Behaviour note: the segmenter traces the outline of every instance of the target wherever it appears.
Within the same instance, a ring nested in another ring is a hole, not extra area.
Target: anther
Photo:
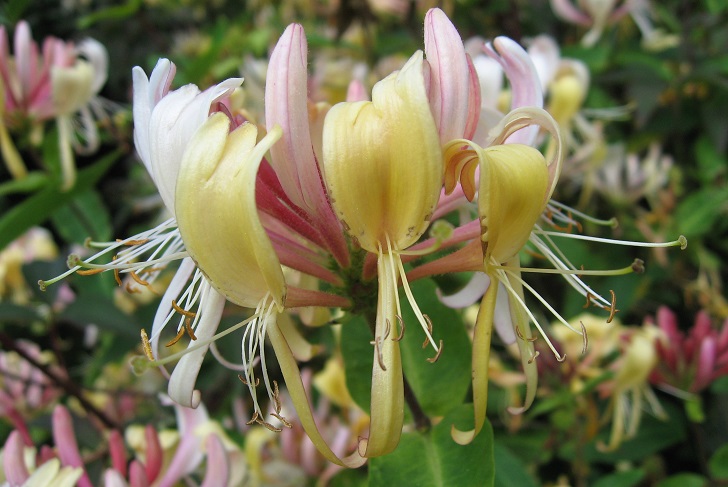
[[[283,430],[280,428],[278,428],[267,422],[259,419],[256,422],[271,431],[277,433],[279,433]]]
[[[244,385],[249,386],[251,386],[250,385],[242,375],[238,374],[238,377],[239,379]],[[253,387],[257,387],[259,385],[260,381],[260,379],[256,377],[255,386]]]
[[[423,316],[427,324],[428,330],[429,335],[428,335],[423,343],[422,348],[424,349],[427,347],[430,342],[430,340],[429,336],[431,336],[432,335],[433,327],[432,321],[430,320],[429,316],[425,314]]]
[[[259,422],[259,414],[257,410],[255,410],[252,418],[250,421],[246,422],[247,425],[251,425],[254,423]],[[246,382],[244,381],[243,381],[244,383]]]
[[[587,292],[586,297],[586,302],[584,306],[582,307],[585,309],[589,307],[592,304],[591,301],[592,296],[590,292]]]
[[[384,364],[379,339],[375,339],[375,341],[373,342],[377,356],[378,363],[380,367],[383,371],[387,370],[385,365]]]
[[[515,327],[516,335],[517,335],[519,339],[530,342],[534,342],[539,338],[537,337],[525,337],[520,329],[521,328],[517,326]]]
[[[632,270],[636,273],[641,274],[645,272],[644,261],[640,259],[635,259],[631,266]]]
[[[99,273],[104,272],[105,269],[99,268],[97,269],[92,269],[80,270],[76,272],[79,275],[85,276],[99,274]]]
[[[556,358],[557,362],[564,362],[566,358],[566,354],[565,354],[561,356],[560,357],[557,353]]]
[[[619,310],[616,307],[616,296],[614,291],[610,289],[611,299],[610,314],[606,322],[611,323],[615,315]]]
[[[537,350],[534,355],[528,360],[528,364],[532,364],[535,360],[540,354],[539,350],[538,352]],[[557,359],[558,361],[558,356]]]
[[[398,323],[399,321],[400,329],[400,333],[398,337],[394,338],[393,336],[392,341],[398,342],[401,341],[404,336],[405,330],[405,324],[401,316],[397,315],[396,316]]]
[[[147,333],[143,327],[141,330],[141,336],[143,349],[146,356],[150,361],[154,361],[154,358],[151,345]]]
[[[135,246],[144,244],[150,241],[147,239],[131,240],[123,241],[120,239],[115,240],[120,243],[123,243],[123,245],[130,246]]]
[[[277,413],[271,413],[271,417],[272,416],[279,420],[286,428],[291,429],[292,425],[286,418],[281,415]]]
[[[183,315],[187,317],[194,318],[196,315],[196,313],[189,311],[185,310],[178,305],[175,300],[172,300],[172,306],[174,310]]]
[[[118,268],[114,268],[113,273],[114,271],[114,277],[117,284],[117,285],[121,287],[122,286],[122,282],[120,277],[120,273]],[[113,256],[112,261],[116,261],[117,259],[117,255]]]
[[[437,362],[442,352],[443,346],[443,341],[444,340],[440,339],[439,344],[436,355],[434,357],[425,359],[429,362],[433,363]]]
[[[385,321],[385,325],[386,325],[384,334],[382,339],[385,340],[388,338],[391,331],[391,323],[389,319],[387,318]]]
[[[170,347],[174,345],[181,339],[185,332],[185,327],[180,327],[180,328],[176,336],[165,345],[166,347]]]
[[[133,294],[138,293],[142,293],[140,292],[142,291],[135,287],[133,287],[131,283],[127,283],[125,287],[125,289],[128,293]]]
[[[147,287],[151,286],[149,282],[144,280],[137,275],[136,272],[132,271],[131,270],[130,274],[133,280],[137,282],[137,283],[146,287]]]
[[[282,407],[279,395],[279,389],[277,381],[273,380],[274,390],[273,395],[275,411],[276,413],[280,413]]]
[[[580,321],[581,329],[582,327],[583,346],[582,351],[582,355],[585,355],[587,351],[588,347],[588,335],[585,326],[582,321]]]
[[[191,320],[188,316],[188,318],[186,318],[184,323],[184,327],[188,335],[193,341],[194,341],[198,340],[192,329],[191,324]]]

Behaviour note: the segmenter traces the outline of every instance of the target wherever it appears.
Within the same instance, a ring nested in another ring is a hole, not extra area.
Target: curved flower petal
[[[425,55],[430,68],[430,77],[429,98],[433,116],[439,132],[441,145],[453,139],[465,137],[465,131],[470,104],[469,96],[470,72],[468,61],[462,41],[454,25],[442,10],[435,8],[428,11],[425,18],[424,31]],[[479,103],[472,108],[479,109]]]
[[[394,249],[403,249],[413,244],[426,229],[438,199],[443,176],[441,151],[436,127],[430,111],[422,73],[422,52],[416,52],[400,71],[379,82],[373,89],[373,102],[339,103],[329,111],[324,126],[324,176],[335,210],[349,232],[365,250],[374,252],[389,239]]]
[[[179,229],[188,252],[215,288],[231,301],[241,306],[255,308],[268,292],[281,310],[284,305],[286,286],[278,258],[258,216],[255,195],[256,174],[264,154],[281,136],[281,128],[274,128],[256,145],[257,128],[251,124],[245,124],[228,135],[230,122],[224,114],[215,114],[203,125],[190,143],[185,155],[177,184],[177,201],[176,210]]]
[[[497,37],[493,42],[486,45],[485,50],[488,55],[500,63],[511,85],[512,94],[511,109],[523,107],[543,108],[543,94],[538,74],[529,55],[518,43],[506,37]],[[507,142],[531,145],[535,139],[538,131],[537,127],[531,127],[511,137]]]

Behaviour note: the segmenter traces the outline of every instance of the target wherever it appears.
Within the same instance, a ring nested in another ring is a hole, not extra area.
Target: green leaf
[[[50,217],[51,213],[58,208],[74,199],[77,195],[91,188],[119,156],[120,152],[113,152],[103,158],[92,166],[79,172],[76,184],[71,190],[64,192],[57,186],[47,187],[25,200],[8,211],[0,219],[0,250],[34,225],[38,225]]]
[[[471,361],[472,345],[461,316],[458,312],[441,304],[436,295],[436,285],[431,279],[425,279],[413,283],[411,287],[413,294],[423,313],[429,317],[433,324],[433,336],[436,341],[443,340],[443,350],[437,362],[431,363],[426,360],[436,354],[429,344],[426,349],[421,348],[425,335],[420,326],[414,313],[403,299],[402,304],[403,320],[405,324],[405,334],[400,343],[404,373],[422,408],[430,416],[442,416],[457,406],[461,405],[471,383]]]
[[[705,184],[709,184],[715,181],[721,174],[726,172],[726,166],[728,166],[728,159],[722,154],[718,152],[707,136],[701,136],[698,140],[695,146],[695,153],[699,170],[699,177]]]
[[[94,293],[84,293],[77,296],[76,300],[64,309],[58,318],[77,324],[80,328],[92,323],[100,328],[125,337],[132,337],[138,339],[141,326],[137,323],[133,317],[127,315],[114,306],[113,300],[103,295]]]
[[[494,448],[494,459],[496,467],[495,472],[495,480],[494,485],[497,487],[537,487],[538,483],[528,471],[527,465],[522,462],[520,458],[515,455],[513,451],[499,443],[495,443]]]
[[[593,484],[593,487],[632,487],[638,485],[645,476],[645,471],[641,469],[635,469],[622,472],[618,472],[608,475],[602,477]]]
[[[470,487],[484,487],[493,485],[495,470],[492,429],[488,422],[471,444],[463,446],[457,444],[451,439],[450,431],[453,424],[460,428],[468,428],[472,423],[472,405],[465,405],[450,413],[428,433],[411,432],[403,434],[399,445],[395,451],[388,455],[371,459],[369,463],[369,487],[380,487],[398,485],[405,485],[409,487],[443,487],[447,486]]]
[[[372,336],[365,318],[356,316],[342,325],[341,334],[341,350],[344,361],[347,387],[352,398],[358,406],[368,413],[370,409],[373,359],[373,347],[370,343]]]
[[[30,193],[38,190],[47,185],[49,178],[45,173],[38,171],[32,171],[25,177],[21,179],[14,179],[6,182],[0,185],[0,196],[19,193]]]
[[[35,308],[27,307],[18,305],[8,302],[0,302],[0,324],[11,323],[24,324],[31,323],[42,318]]]
[[[728,442],[718,449],[711,457],[708,464],[711,475],[717,479],[728,479]]]
[[[728,211],[728,191],[724,188],[705,188],[697,192],[686,197],[680,204],[675,213],[675,220],[678,224],[679,231],[689,239],[702,236],[712,231],[717,219]]]
[[[101,198],[96,191],[90,189],[80,194],[66,205],[52,213],[51,219],[56,229],[66,242],[81,244],[89,237],[96,241],[106,241],[110,239],[112,230],[109,216]]]
[[[704,487],[709,485],[707,479],[697,474],[691,473],[679,473],[681,474],[674,475],[662,480],[656,484],[656,487]]]

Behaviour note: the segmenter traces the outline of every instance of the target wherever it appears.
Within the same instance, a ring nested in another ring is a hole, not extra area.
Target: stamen
[[[433,363],[437,362],[442,352],[443,346],[443,341],[444,340],[440,339],[439,344],[436,355],[434,357],[425,359],[429,362]]]
[[[616,309],[616,296],[614,291],[610,290],[611,297],[611,301],[610,314],[606,322],[611,323],[615,315],[615,314],[620,310]]]
[[[588,335],[585,326],[581,320],[580,323],[582,330],[583,342],[582,355],[585,355],[587,351],[588,347]]]
[[[142,291],[137,288],[133,287],[131,283],[127,283],[125,286],[126,293],[127,292],[131,294],[142,293],[140,292]]]
[[[286,418],[281,415],[277,413],[271,413],[271,417],[272,416],[279,420],[286,428],[291,429],[292,429],[292,423],[289,422]]]
[[[274,380],[273,383],[274,387],[274,391],[273,395],[275,410],[276,413],[280,413],[282,407],[279,395],[279,389],[277,381]]]
[[[591,304],[591,293],[587,292],[586,295],[586,302],[584,306],[583,305],[583,309],[587,309]],[[582,326],[583,328],[583,323]]]
[[[193,341],[194,341],[198,340],[192,329],[191,324],[191,320],[190,318],[186,318],[184,324],[184,328],[186,331],[188,335]]]
[[[398,342],[401,341],[404,336],[405,330],[405,324],[401,316],[397,315],[396,316],[400,326],[400,333],[398,337],[392,337],[392,341]]]
[[[174,299],[172,301],[172,306],[174,310],[183,315],[187,317],[194,318],[196,315],[196,313],[189,311],[185,310],[178,305]]]
[[[379,345],[379,337],[372,342],[369,342],[374,345],[377,356],[378,363],[380,367],[383,371],[387,371],[386,367],[383,362],[383,358],[381,349]]]
[[[535,351],[535,354],[528,360],[528,364],[532,364],[535,360],[540,354],[540,351]],[[558,357],[558,355],[556,356]],[[556,359],[558,360],[558,358]]]
[[[146,331],[143,327],[141,330],[141,336],[143,349],[146,356],[150,361],[154,361],[154,358],[150,341]]]
[[[518,267],[519,272],[548,274],[571,275],[581,277],[585,275],[590,276],[613,276],[630,274],[638,271],[640,265],[636,262],[640,259],[636,259],[636,261],[624,268],[604,270],[584,270],[583,267],[579,269],[558,269],[536,268],[532,268]],[[489,268],[495,269],[512,270],[515,269],[510,266],[498,264],[489,264]]]
[[[113,272],[114,274],[114,278],[118,286],[122,287],[122,282],[120,276],[119,270],[118,268],[114,268]],[[112,264],[113,266],[113,261],[117,261],[117,257],[116,255],[112,257]]]
[[[601,226],[609,226],[615,229],[618,225],[618,222],[616,218],[612,218],[607,220],[598,219],[577,210],[555,200],[549,201],[549,205],[553,206],[559,209],[566,210],[570,214],[572,214],[582,219]]]
[[[283,430],[280,428],[278,428],[267,422],[259,419],[256,422],[271,431],[275,433],[279,433]]]
[[[130,274],[133,280],[139,284],[149,288],[150,284],[150,283],[140,278],[135,271],[131,271]]]
[[[85,270],[80,270],[76,272],[79,275],[86,276],[91,275],[95,275],[103,272],[107,269],[83,269]],[[45,281],[40,281],[39,280],[39,284],[43,282]],[[50,281],[46,281],[46,282],[50,283]]]
[[[250,385],[246,380],[244,377],[239,374],[238,375],[239,380],[245,385],[247,386],[251,386]],[[255,386],[253,387],[258,387],[260,380],[261,379],[257,378],[255,380]]]
[[[185,327],[180,327],[176,336],[165,345],[166,347],[170,347],[176,344],[181,339],[185,332]]]
[[[516,326],[515,328],[516,334],[518,338],[524,341],[533,342],[537,341],[538,337],[532,337],[528,338],[523,335],[521,330],[520,327]]]
[[[624,241],[578,234],[571,234],[542,230],[534,230],[533,232],[540,235],[554,236],[559,237],[571,238],[579,240],[584,240],[602,243],[606,243],[616,245],[655,248],[661,248],[679,246],[683,251],[687,246],[687,239],[682,234],[676,241],[651,243],[652,242]]]
[[[423,315],[427,324],[427,332],[428,332],[425,340],[423,343],[422,348],[425,349],[432,339],[431,337],[433,329],[433,325],[428,315]]]
[[[116,239],[116,242],[121,243],[124,245],[129,246],[133,246],[142,245],[149,242],[151,240],[150,239],[128,240],[125,241],[121,239]]]
[[[255,423],[259,422],[258,417],[259,419],[259,414],[257,410],[255,410],[252,418],[250,421],[246,422],[247,425],[251,425],[254,423]]]

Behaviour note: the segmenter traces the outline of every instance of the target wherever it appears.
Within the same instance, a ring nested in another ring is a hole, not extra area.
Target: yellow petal
[[[94,93],[92,88],[94,79],[94,70],[90,63],[83,61],[78,61],[71,67],[56,67],[51,70],[51,76],[53,99],[54,107],[57,115],[69,115],[77,111],[86,104],[92,98]]]
[[[480,182],[478,204],[481,221],[483,252],[485,262],[503,263],[518,253],[528,239],[534,225],[544,210],[548,189],[549,177],[545,159],[539,151],[528,146],[517,144],[507,144],[484,149],[476,148],[480,161]]]
[[[323,174],[335,210],[352,237],[356,238],[365,250],[376,253],[379,245],[384,245],[388,236],[394,249],[403,249],[413,244],[428,226],[430,216],[438,200],[443,178],[442,154],[437,130],[429,106],[422,73],[422,52],[416,52],[399,73],[394,73],[374,86],[372,101],[340,103],[333,107],[326,116],[323,133]]]
[[[214,287],[231,301],[241,306],[255,308],[268,292],[280,309],[285,301],[286,286],[280,263],[258,216],[255,195],[255,185],[258,168],[265,153],[281,136],[281,129],[275,126],[256,146],[257,128],[252,124],[245,124],[228,135],[229,121],[224,114],[214,114],[195,134],[184,154],[176,187],[176,213],[179,229],[188,252]]]

